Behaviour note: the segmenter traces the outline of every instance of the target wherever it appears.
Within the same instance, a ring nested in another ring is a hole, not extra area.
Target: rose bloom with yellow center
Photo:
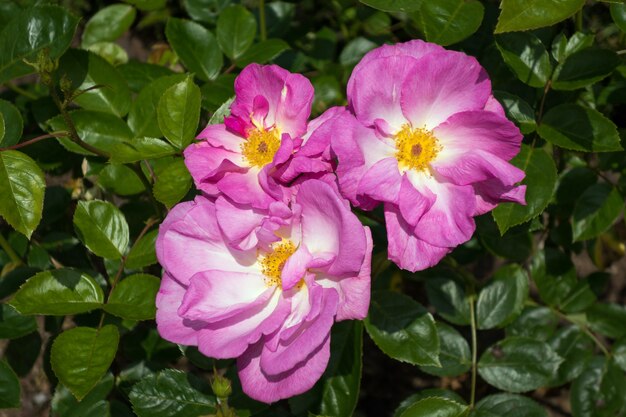
[[[435,44],[415,40],[406,43],[382,46],[368,53],[355,68],[348,83],[348,106],[332,120],[330,147],[338,162],[336,171],[341,192],[353,205],[369,211],[383,204],[388,240],[388,255],[399,267],[412,271],[421,270],[435,265],[454,248],[470,239],[475,229],[474,216],[484,214],[503,201],[524,204],[525,186],[518,185],[525,173],[508,162],[520,151],[522,136],[518,128],[506,118],[503,108],[492,95],[490,80],[486,72],[475,59],[460,52],[446,50]]]

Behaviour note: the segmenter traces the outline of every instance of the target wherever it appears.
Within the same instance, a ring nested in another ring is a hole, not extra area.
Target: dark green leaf
[[[8,364],[4,360],[0,360],[0,409],[9,408],[20,408],[20,381]]]
[[[442,377],[452,377],[460,375],[468,371],[471,366],[471,354],[469,346],[467,342],[460,333],[450,326],[442,323],[436,323],[440,346],[440,350],[439,359],[442,367],[430,366],[421,366],[420,369],[429,374]]]
[[[167,0],[122,0],[137,7],[138,9],[146,11],[152,11],[164,8],[166,4]]]
[[[0,99],[0,117],[2,120],[2,127],[0,127],[0,147],[6,147],[11,146],[19,142],[21,138],[23,129],[23,120],[20,112],[14,105],[7,101]]]
[[[163,135],[159,127],[157,117],[157,109],[160,99],[164,94],[166,90],[176,84],[185,80],[186,76],[181,73],[176,75],[167,76],[157,78],[144,87],[137,96],[130,109],[128,117],[128,124],[136,137],[162,137]]]
[[[550,201],[555,190],[557,175],[555,163],[551,156],[546,153],[543,149],[533,149],[523,144],[521,150],[516,157],[511,160],[512,164],[525,171],[526,175],[522,183],[527,186],[526,195],[526,206],[513,203],[502,203],[493,211],[493,215],[500,230],[503,234],[511,227],[525,222],[539,215],[546,207]]]
[[[371,50],[378,46],[377,44],[365,38],[361,37],[357,37],[348,42],[342,51],[339,57],[339,62],[343,65],[347,66],[351,66],[357,64],[364,55]]]
[[[612,348],[612,352],[614,360],[617,366],[621,368],[622,370],[626,372],[626,338],[623,338],[613,344]]]
[[[17,151],[10,150],[0,152],[0,197],[0,215],[16,230],[29,238],[41,220],[43,207],[43,201],[45,189],[45,181],[43,173],[37,164],[29,156]]]
[[[421,7],[423,0],[359,0],[364,4],[377,9],[388,12],[409,12],[418,10]]]
[[[620,64],[620,60],[615,52],[609,50],[596,48],[588,48],[569,55],[564,61],[556,67],[553,77],[552,87],[556,90],[574,90],[597,82],[603,79],[612,73],[615,68]]]
[[[517,319],[506,328],[506,333],[507,337],[516,336],[524,336],[538,340],[545,341],[553,334],[557,326],[559,319],[548,307],[527,307]]]
[[[73,101],[85,109],[106,112],[121,117],[128,113],[131,102],[131,92],[125,80],[115,67],[101,57],[91,52],[80,50],[69,50],[61,59],[58,71],[61,76],[65,75],[77,90],[89,90],[77,96]]]
[[[126,259],[126,266],[131,269],[139,269],[156,263],[157,261],[155,249],[155,245],[158,234],[158,230],[152,230],[146,234],[133,245]]]
[[[436,313],[451,323],[458,325],[470,325],[470,305],[462,281],[453,276],[446,277],[434,277],[426,280],[426,288],[429,302],[435,307]]]
[[[596,110],[571,103],[566,103],[552,108],[546,113],[538,130],[539,135],[545,140],[565,149],[590,152],[601,152],[622,150],[618,133],[615,124]]]
[[[109,404],[105,401],[114,384],[114,379],[112,374],[108,372],[97,384],[80,402],[76,400],[68,389],[60,383],[55,390],[51,403],[52,412],[56,415],[64,417],[117,417],[117,415],[110,413]]]
[[[495,31],[497,33],[528,30],[552,25],[570,17],[583,7],[585,0],[502,0],[500,5],[501,13]]]
[[[148,137],[136,138],[128,142],[120,142],[114,145],[110,160],[113,163],[129,163],[141,161],[141,160],[156,159],[175,154],[177,152],[175,148],[168,143],[160,139]]]
[[[508,118],[513,120],[520,129],[523,134],[527,134],[533,132],[537,127],[533,110],[527,102],[512,94],[500,91],[494,91],[494,95],[502,105]]]
[[[232,60],[237,61],[250,47],[254,41],[257,30],[257,23],[252,13],[242,6],[238,5],[233,5],[223,10],[219,15],[217,22],[216,34],[218,43],[224,54]]]
[[[400,417],[404,411],[416,403],[424,399],[433,397],[440,398],[448,399],[452,401],[456,402],[460,404],[465,404],[463,398],[459,396],[456,392],[450,390],[438,389],[426,389],[418,392],[403,400],[395,411],[393,417]]]
[[[388,291],[373,292],[368,316],[365,320],[366,329],[376,344],[384,353],[397,360],[419,365],[427,365],[440,366],[439,357],[440,346],[434,319],[421,305],[409,297],[399,293]]]
[[[30,315],[34,314],[45,315],[66,315],[86,312],[100,307],[104,298],[102,290],[95,280],[84,273],[71,269],[56,269],[39,273],[27,280],[9,302],[19,313]]]
[[[468,408],[468,407],[448,399],[435,397],[430,397],[417,402],[405,410],[399,417],[460,417],[464,416]]]
[[[172,18],[168,20],[165,33],[170,44],[187,69],[194,73],[202,80],[207,81],[217,77],[223,64],[223,57],[215,37],[211,32],[199,24],[185,20]]]
[[[34,68],[22,61],[25,59],[32,62],[36,60],[39,52],[47,50],[50,58],[58,58],[69,46],[73,38],[79,19],[69,13],[63,8],[50,5],[44,5],[31,8],[22,11],[9,22],[0,33],[0,84],[15,78],[35,72]]]
[[[106,190],[122,196],[128,196],[137,194],[145,191],[145,186],[135,172],[127,166],[118,164],[109,164],[98,174],[98,184]]]
[[[324,415],[351,416],[357,404],[361,379],[362,361],[362,349],[363,327],[362,323],[358,321],[344,321],[333,326],[331,338],[331,358],[328,366],[322,378],[322,396],[320,408],[320,413]]]
[[[437,1],[427,1],[414,13],[413,17],[416,24],[424,33],[427,40],[444,46],[457,43],[470,36],[477,31],[481,24],[484,14],[484,7],[478,0],[439,0]]]
[[[515,337],[505,339],[487,350],[482,356],[478,365],[478,370],[481,377],[491,385],[502,390],[512,392],[527,392],[548,385],[556,373],[559,366],[564,360],[546,343],[524,337]]]
[[[268,40],[260,42],[254,45],[254,48],[250,48],[237,59],[236,63],[238,67],[242,68],[252,63],[263,64],[279,56],[279,55],[290,47],[283,39],[268,39]]]
[[[62,333],[55,339],[52,347],[50,360],[53,369],[60,382],[66,386],[78,400],[82,399],[90,392],[106,373],[116,354],[119,341],[119,334],[117,328],[113,325],[106,325],[100,329],[77,327]]]
[[[552,68],[549,55],[541,41],[534,34],[523,32],[517,33],[503,34],[496,37],[496,44],[505,62],[516,76],[523,82],[534,87],[544,87],[550,78],[552,72]]]
[[[110,154],[115,153],[115,147],[120,143],[132,140],[133,135],[131,131],[122,119],[112,114],[94,111],[84,110],[75,110],[70,113],[71,117],[76,128],[79,136],[83,141],[93,146]],[[58,138],[59,142],[69,151],[84,155],[94,155],[73,142],[68,138]],[[67,126],[61,116],[57,116],[47,122],[51,131],[62,130],[67,130]]]
[[[104,310],[114,315],[130,320],[145,320],[154,319],[156,312],[155,299],[160,285],[160,281],[157,277],[147,274],[136,274],[125,278],[113,289],[107,302],[103,307]]]
[[[125,251],[129,241],[129,234],[128,225],[122,213],[113,204],[103,201],[98,200],[88,201],[82,201],[79,202],[74,215],[74,225],[80,239],[87,247],[90,250],[97,255],[109,259],[119,259]]]
[[[159,65],[140,62],[131,60],[130,62],[118,66],[117,68],[120,73],[124,77],[128,84],[130,89],[134,92],[138,92],[152,82],[159,78],[170,76],[175,74],[170,69]],[[181,81],[185,75],[179,74]],[[158,97],[156,101],[158,104]]]
[[[192,78],[188,77],[185,81],[178,83],[167,89],[159,101],[157,112],[158,125],[162,132],[169,142],[178,148],[183,149],[194,139],[198,126],[200,115],[201,94],[198,86],[194,83]]]
[[[588,279],[579,279],[571,289],[567,295],[567,296],[562,299],[559,306],[562,311],[566,313],[577,313],[585,310],[597,301],[597,297],[592,288]]]
[[[620,28],[622,32],[626,32],[626,4],[615,3],[610,5],[610,12],[614,22]]]
[[[569,382],[580,375],[593,354],[593,343],[589,337],[576,326],[568,326],[558,330],[552,338],[548,342],[555,352],[561,356],[564,360],[558,369],[557,375],[550,385],[555,386],[559,386]]]
[[[9,364],[17,375],[20,377],[24,377],[28,375],[39,357],[41,352],[42,342],[41,335],[37,332],[32,332],[17,339],[14,339],[10,341],[5,350],[4,354]]]
[[[153,191],[154,197],[169,208],[173,207],[177,203],[187,194],[191,186],[191,177],[186,167],[182,158],[175,159],[160,170],[156,172],[157,180],[154,186]]]
[[[572,229],[573,229],[573,240],[576,241],[588,240],[598,236],[610,228],[622,212],[624,201],[617,189],[606,183],[594,184],[586,190],[577,201],[574,209]]]
[[[595,331],[611,338],[617,339],[626,336],[626,307],[619,304],[615,304],[597,303],[590,307],[586,312],[587,320],[591,328]]]
[[[9,272],[5,273],[0,281],[0,299],[4,298],[9,296],[18,290],[21,285],[29,278],[39,272],[39,269],[30,267],[18,267]]]
[[[576,284],[577,277],[575,268],[569,256],[566,254],[554,248],[547,247],[542,251],[538,251],[531,264],[531,276],[538,288],[540,297],[546,304],[554,306],[559,305],[570,293]]]
[[[187,0],[182,3],[191,18],[195,20],[214,24],[216,19],[224,8],[230,5],[233,0]]]
[[[476,411],[480,413],[485,412],[498,416],[531,417],[549,417],[545,409],[529,398],[518,395],[502,393],[488,396],[482,399],[476,406]]]
[[[123,35],[131,27],[136,15],[136,10],[131,6],[120,4],[114,4],[101,9],[89,19],[85,27],[82,37],[82,47],[86,48],[98,42],[109,41],[114,41]]]
[[[172,369],[167,369],[156,375],[150,375],[135,385],[133,387],[129,397],[133,407],[133,411],[140,417],[187,417],[211,414],[215,412],[215,399],[204,393],[209,390],[207,386],[191,374]]]
[[[480,291],[477,303],[477,318],[478,328],[485,329],[502,326],[512,321],[522,310],[527,299],[529,290],[528,279],[522,268],[516,264],[510,264],[498,270],[493,279],[487,286]]]
[[[570,403],[573,417],[607,417],[621,415],[619,412],[624,405],[626,397],[626,384],[624,373],[604,358],[598,357],[594,357],[583,372],[572,384],[570,394]]]
[[[17,312],[14,308],[7,304],[0,304],[0,339],[16,339],[26,335],[37,330],[37,324],[34,318],[24,316]]]

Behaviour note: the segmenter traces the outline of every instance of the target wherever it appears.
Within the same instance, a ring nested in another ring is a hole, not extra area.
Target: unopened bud
[[[212,382],[211,380],[211,386],[214,393],[218,398],[226,398],[231,395],[232,391],[231,383],[229,379],[222,376],[215,372]]]

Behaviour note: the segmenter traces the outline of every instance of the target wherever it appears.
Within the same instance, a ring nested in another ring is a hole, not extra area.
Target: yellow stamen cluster
[[[241,150],[244,157],[250,165],[261,168],[272,161],[280,146],[280,134],[277,129],[266,130],[261,128],[252,130],[249,132],[247,140],[241,145]]]
[[[396,156],[401,169],[412,169],[418,171],[428,171],[430,162],[434,160],[442,148],[437,139],[431,131],[421,128],[414,129],[409,124],[405,124],[400,131],[395,137],[397,151]]]
[[[262,271],[266,278],[266,284],[269,286],[282,286],[281,273],[284,266],[287,260],[297,249],[295,245],[289,240],[283,240],[280,242],[275,243],[272,247],[272,252],[262,256],[260,260]]]

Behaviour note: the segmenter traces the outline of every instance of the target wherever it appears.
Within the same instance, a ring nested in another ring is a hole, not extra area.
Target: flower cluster
[[[384,46],[367,54],[354,70],[348,85],[348,107],[335,107],[308,122],[314,91],[308,79],[275,66],[248,65],[235,81],[236,97],[223,124],[207,126],[185,151],[185,162],[201,195],[193,201],[181,203],[170,212],[160,228],[156,252],[165,272],[157,300],[157,325],[161,336],[175,343],[198,346],[199,351],[213,358],[236,358],[243,390],[258,401],[272,402],[304,392],[312,387],[326,369],[330,352],[330,330],[335,321],[365,318],[369,304],[372,243],[370,232],[351,211],[349,204],[370,211],[383,202],[389,245],[389,257],[401,267],[413,271],[434,265],[451,249],[469,239],[474,231],[473,217],[492,209],[499,201],[523,202],[524,188],[516,185],[525,174],[507,162],[519,151],[521,136],[492,95],[488,75],[473,58],[419,40],[393,46]]]

